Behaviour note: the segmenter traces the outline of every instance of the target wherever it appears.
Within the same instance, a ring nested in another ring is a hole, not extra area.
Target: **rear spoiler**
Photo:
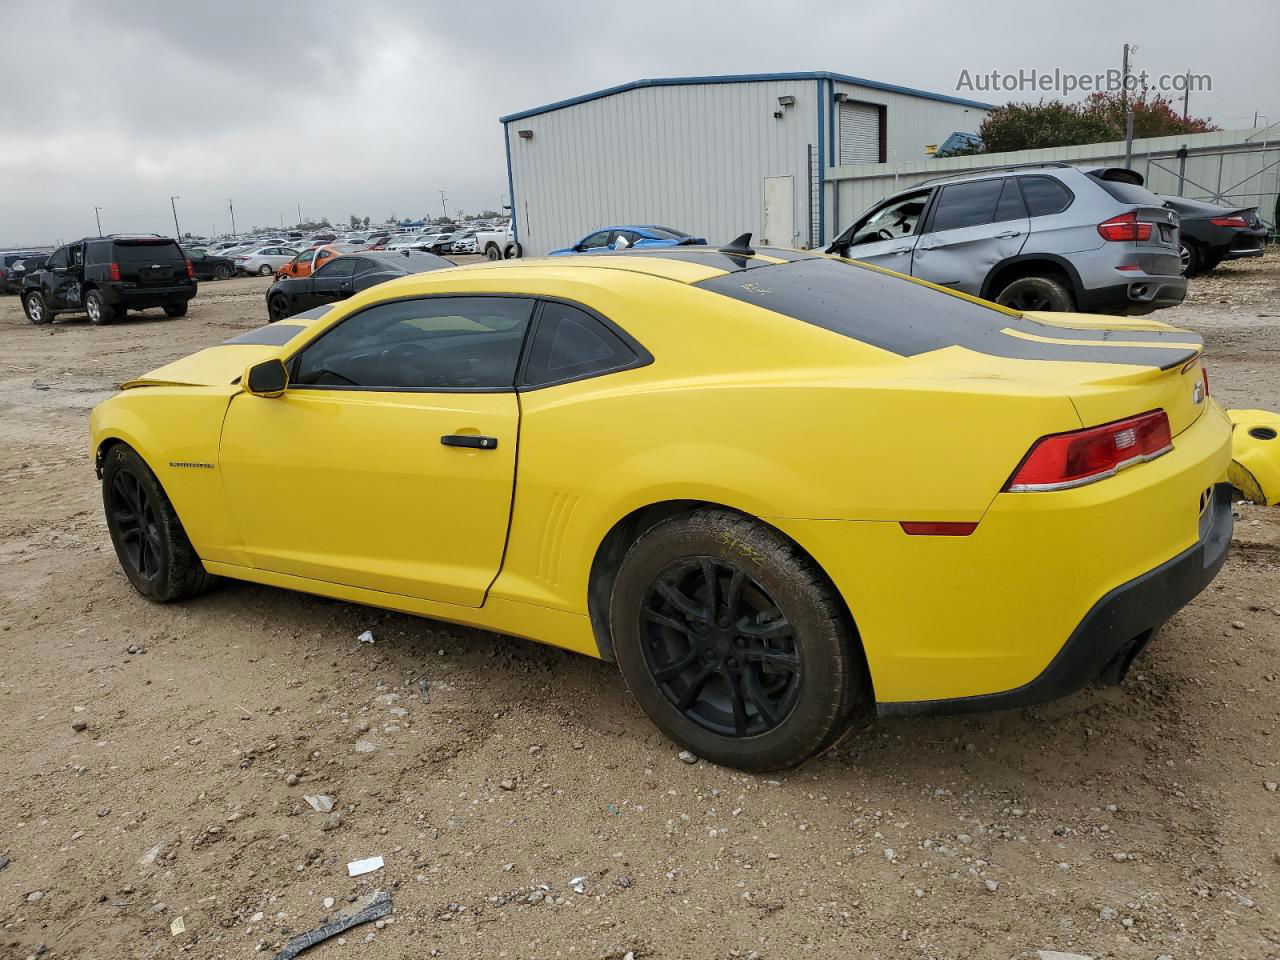
[[[1136,171],[1128,168],[1116,167],[1109,168],[1098,168],[1087,171],[1089,175],[1101,180],[1129,183],[1134,185],[1143,186],[1145,182],[1144,177]]]

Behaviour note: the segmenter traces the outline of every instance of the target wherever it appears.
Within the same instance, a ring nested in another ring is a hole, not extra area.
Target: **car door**
[[[360,257],[344,256],[331,260],[312,275],[308,306],[331,303],[350,297],[353,292],[353,277],[358,264],[369,262]]]
[[[827,249],[853,259],[905,273],[910,273],[912,252],[918,238],[918,232],[932,193],[927,189],[890,200],[874,208],[857,221]]]
[[[514,379],[533,304],[528,298],[496,296],[435,296],[375,304],[340,321],[290,358],[291,381],[281,397],[265,398],[243,393],[232,398],[224,426],[219,460],[234,519],[251,563],[263,570],[389,593],[473,607],[480,606],[501,564],[512,500],[519,419]]]
[[[945,185],[929,213],[922,233],[913,252],[911,270],[912,276],[980,296],[985,279],[996,265],[1019,254],[1028,235],[1029,219],[1016,179],[997,177]]]
[[[41,277],[41,291],[50,309],[62,309],[72,305],[65,300],[67,289],[74,281],[78,287],[78,280],[73,277],[70,265],[70,246],[57,249],[49,258]]]
[[[284,269],[287,274],[292,277],[304,277],[308,275],[317,252],[316,250],[308,250],[300,254],[291,261]]]

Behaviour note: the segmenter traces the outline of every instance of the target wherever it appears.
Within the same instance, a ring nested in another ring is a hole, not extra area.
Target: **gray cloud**
[[[739,0],[623,5],[591,0],[543,4],[384,2],[360,5],[323,0],[276,4],[233,0],[197,4],[56,2],[23,7],[22,21],[36,31],[5,29],[0,43],[0,243],[51,242],[94,231],[93,205],[101,206],[107,231],[171,229],[168,196],[176,193],[183,230],[227,230],[227,197],[235,198],[238,225],[277,225],[304,216],[417,215],[440,210],[439,189],[446,189],[451,210],[495,207],[507,187],[499,115],[641,77],[827,69],[943,92],[954,91],[959,72],[1028,67],[1093,72],[1117,65],[1123,40],[1139,43],[1136,63],[1154,72],[1206,71],[1214,76],[1213,92],[1193,95],[1192,108],[1228,128],[1250,126],[1255,109],[1280,122],[1280,75],[1271,46],[1280,29],[1280,5],[1264,1],[1233,4],[1231,40],[1205,42],[1199,28],[1203,4],[1168,1],[1157,10],[1077,0],[1070,10],[1021,2],[860,4]]]

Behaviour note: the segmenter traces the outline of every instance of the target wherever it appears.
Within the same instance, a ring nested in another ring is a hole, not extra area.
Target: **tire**
[[[1073,312],[1075,308],[1071,292],[1057,279],[1038,276],[1029,276],[1017,279],[1005,286],[996,297],[997,303],[1015,310],[1029,311]]]
[[[231,266],[224,264],[219,264],[214,269],[213,277],[217,280],[227,280],[231,278],[233,274]]]
[[[790,541],[761,522],[727,510],[708,508],[666,519],[644,532],[624,555],[611,595],[610,622],[616,657],[627,686],[654,723],[671,739],[707,760],[744,770],[765,771],[796,766],[831,746],[846,729],[854,708],[868,700],[865,663],[837,592],[821,570]],[[720,612],[713,622],[705,613],[712,583]]]
[[[1201,271],[1203,258],[1197,245],[1193,242],[1184,239],[1180,243],[1181,276],[1186,277],[1192,276]]]
[[[504,251],[504,259],[519,259],[522,255],[522,249],[520,243],[512,243],[507,245]]]
[[[186,315],[188,311],[188,301],[177,302],[165,304],[163,308],[166,315],[172,318],[180,317]]]
[[[488,260],[493,261],[497,261],[502,259],[502,253],[498,246],[493,243],[487,244],[484,252]]]
[[[22,300],[24,311],[30,323],[37,325],[44,325],[50,323],[53,318],[43,294],[38,291],[33,291],[25,295]]]
[[[276,322],[285,318],[288,314],[288,302],[286,297],[282,294],[277,294],[268,301],[268,306],[269,322]]]
[[[102,486],[104,509],[112,542],[123,571],[138,592],[154,602],[165,603],[192,596],[206,590],[216,579],[206,572],[161,485],[141,457],[128,445],[119,442],[109,450],[104,460]]]
[[[265,277],[273,275],[274,270],[269,264],[264,264],[259,267],[257,272],[259,276]]]
[[[99,290],[95,289],[87,292],[84,297],[84,309],[91,324],[98,325],[103,325],[117,319],[119,312],[117,308],[108,306]]]

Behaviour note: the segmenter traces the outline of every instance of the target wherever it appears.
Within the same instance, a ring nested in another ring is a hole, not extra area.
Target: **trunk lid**
[[[117,240],[112,251],[113,260],[119,267],[121,281],[141,287],[151,287],[170,286],[187,281],[186,258],[173,240],[159,239]]]

